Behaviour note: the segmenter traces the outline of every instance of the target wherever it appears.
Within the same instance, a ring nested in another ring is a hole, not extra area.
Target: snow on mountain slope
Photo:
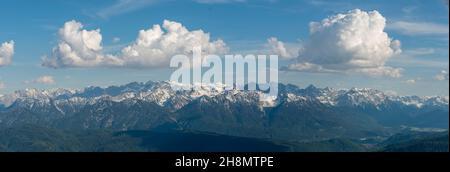
[[[17,102],[24,104],[23,106],[30,108],[32,106],[53,103],[59,109],[74,108],[89,104],[93,104],[101,99],[110,100],[116,102],[120,102],[133,99],[156,103],[161,106],[176,110],[181,108],[193,101],[204,96],[212,98],[223,95],[231,102],[237,102],[254,101],[249,95],[253,94],[260,95],[264,93],[257,91],[247,91],[231,90],[227,91],[223,89],[223,85],[208,86],[196,85],[199,89],[187,91],[178,91],[171,88],[170,82],[156,82],[138,83],[136,82],[121,86],[112,86],[107,88],[91,87],[79,90],[69,89],[61,89],[46,90],[30,89],[20,90],[10,94],[4,95],[0,95],[0,104],[7,108]],[[261,101],[263,106],[276,106],[280,103],[284,102],[317,100],[325,105],[334,106],[372,106],[378,108],[386,104],[394,103],[421,108],[425,106],[438,106],[445,107],[449,105],[449,100],[448,96],[425,97],[411,96],[397,96],[389,95],[377,90],[365,88],[354,88],[347,90],[339,90],[331,88],[317,88],[311,85],[303,90],[293,85],[281,85],[278,99],[271,97]]]

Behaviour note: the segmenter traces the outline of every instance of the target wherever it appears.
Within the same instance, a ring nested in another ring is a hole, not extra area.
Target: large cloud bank
[[[393,55],[401,52],[400,46],[400,41],[391,39],[384,30],[386,26],[386,19],[377,11],[366,12],[358,9],[342,14],[338,14],[325,19],[320,22],[314,22],[310,23],[310,37],[306,42],[295,63],[289,66],[290,70],[318,72],[361,73],[376,76],[400,77],[402,69],[386,66],[386,63]]]
[[[99,29],[89,31],[83,29],[83,25],[79,22],[73,21],[66,22],[64,26],[59,31],[59,36],[60,40],[58,46],[54,47],[52,54],[48,57],[44,57],[43,62],[43,66],[54,68],[77,67],[128,67],[132,68],[160,67],[168,66],[171,57],[178,54],[188,55],[192,53],[193,47],[201,46],[204,53],[213,54],[222,54],[227,52],[228,48],[222,40],[211,41],[209,33],[200,30],[190,31],[180,23],[165,20],[163,25],[155,25],[151,28],[147,30],[141,30],[135,42],[128,46],[122,49],[121,53],[113,54],[106,54],[102,52],[102,36]]]

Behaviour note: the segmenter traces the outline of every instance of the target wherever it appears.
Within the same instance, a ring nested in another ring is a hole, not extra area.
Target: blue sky
[[[169,0],[165,1],[155,0],[121,0],[99,1],[77,0],[43,0],[39,1],[19,0],[2,0],[0,7],[0,43],[14,41],[14,53],[11,64],[0,67],[0,94],[26,88],[80,88],[91,85],[100,86],[123,84],[135,81],[168,80],[172,71],[158,67],[137,68],[127,67],[64,67],[55,69],[42,66],[42,56],[51,56],[52,50],[61,41],[57,31],[67,22],[73,20],[83,24],[86,30],[101,29],[103,51],[114,54],[135,41],[140,30],[146,30],[157,24],[162,24],[165,19],[180,23],[191,31],[200,29],[211,35],[211,41],[220,39],[224,41],[232,53],[266,52],[268,48],[267,39],[274,37],[291,47],[300,47],[310,39],[310,22],[319,22],[328,17],[356,9],[367,11],[377,10],[388,22],[384,31],[392,38],[401,42],[402,53],[395,54],[386,61],[386,66],[402,69],[401,77],[370,76],[356,72],[348,73],[309,72],[301,71],[281,71],[280,82],[297,84],[302,87],[312,84],[322,87],[326,86],[340,88],[363,87],[375,88],[400,94],[428,96],[435,95],[449,96],[448,71],[449,67],[448,2],[440,0],[415,0],[405,1],[371,0],[365,1],[287,0]],[[45,80],[45,76],[49,76],[51,81]]]

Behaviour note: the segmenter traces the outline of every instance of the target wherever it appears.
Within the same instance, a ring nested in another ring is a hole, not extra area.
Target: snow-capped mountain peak
[[[150,81],[146,83],[140,83],[136,82],[121,86],[113,86],[105,88],[97,87],[88,87],[80,90],[72,89],[56,89],[48,90],[28,89],[15,91],[13,94],[0,95],[0,105],[7,107],[19,100],[40,101],[50,102],[50,100],[61,106],[69,106],[85,104],[94,103],[99,100],[108,100],[116,102],[120,102],[133,99],[157,103],[159,106],[171,108],[176,110],[181,108],[193,101],[203,97],[208,97],[212,99],[221,96],[232,102],[243,102],[256,101],[254,97],[264,97],[262,91],[256,91],[224,90],[226,85],[218,84],[207,85],[197,84],[192,85],[196,89],[188,90],[174,90],[170,82],[154,82]],[[340,90],[327,87],[322,89],[311,85],[303,89],[293,85],[286,85],[280,84],[279,97],[267,97],[258,101],[262,106],[267,107],[276,106],[283,102],[317,101],[325,105],[332,106],[350,106],[354,107],[363,106],[372,106],[376,108],[392,103],[394,103],[421,108],[425,106],[448,106],[449,99],[448,96],[421,97],[415,96],[402,96],[390,95],[378,90],[366,88],[352,88],[348,90]]]

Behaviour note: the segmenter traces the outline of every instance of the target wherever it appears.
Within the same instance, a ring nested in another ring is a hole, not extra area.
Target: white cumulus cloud
[[[409,79],[404,81],[403,82],[403,83],[412,85],[415,84],[416,84],[419,79]]]
[[[49,85],[57,83],[56,82],[52,76],[44,75],[46,76],[42,76],[30,81],[25,81],[26,84],[34,83],[41,84],[45,84]]]
[[[318,71],[352,73],[360,73],[375,76],[379,76],[400,77],[402,69],[386,66],[386,62],[395,54],[401,53],[401,45],[400,41],[391,39],[384,30],[386,26],[386,19],[377,11],[366,12],[358,9],[355,9],[343,14],[338,14],[325,19],[320,22],[314,22],[310,23],[310,36],[296,60],[296,64],[289,65],[289,69],[294,70],[315,72]]]
[[[435,79],[440,81],[449,80],[449,72],[446,70],[442,70],[440,73],[435,76]]]
[[[187,55],[191,54],[194,47],[201,46],[204,53],[209,54],[222,54],[228,51],[226,44],[221,40],[211,41],[210,35],[201,30],[190,31],[180,23],[165,20],[162,26],[158,25],[154,25],[151,29],[145,30],[141,30],[135,43],[123,49],[121,58],[125,61],[128,66],[151,67],[157,67],[163,65],[168,65],[171,57],[178,54],[182,54]]]
[[[291,47],[287,46],[284,42],[280,41],[275,37],[272,37],[267,40],[267,45],[270,49],[270,52],[273,54],[279,55],[281,58],[288,59],[294,58],[298,57],[300,48],[298,47]]]
[[[101,52],[103,48],[101,44],[102,40],[102,36],[99,29],[95,30],[88,31],[83,29],[83,25],[81,23],[74,21],[70,21],[65,23],[63,28],[59,29],[59,44],[54,48],[50,57],[44,57],[43,62],[43,66],[55,68],[72,67],[83,67],[106,66],[113,66],[123,64],[123,62],[119,59],[110,55],[105,55]]]
[[[6,42],[1,44],[0,47],[0,67],[5,66],[11,64],[14,53],[14,41],[9,41],[11,42]]]
[[[190,55],[192,52],[193,47],[201,46],[204,53],[213,54],[220,54],[228,52],[228,48],[222,40],[210,41],[210,35],[201,30],[190,31],[180,23],[165,20],[163,25],[155,25],[151,28],[147,30],[141,30],[135,42],[128,46],[122,49],[122,51],[116,54],[104,54],[102,44],[102,36],[99,29],[89,31],[84,29],[81,23],[74,21],[67,22],[59,32],[60,41],[58,46],[54,47],[52,54],[48,57],[43,57],[43,66],[55,68],[74,67],[127,67],[131,68],[140,67],[159,67],[168,66],[171,57],[178,54]]]

